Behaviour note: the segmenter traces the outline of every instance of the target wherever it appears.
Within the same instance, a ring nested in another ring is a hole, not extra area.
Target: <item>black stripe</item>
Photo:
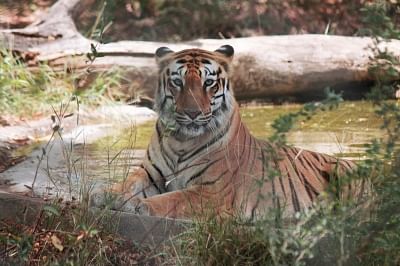
[[[147,153],[146,153],[148,158],[147,158],[151,164],[163,180],[164,178],[165,180],[164,175],[157,165],[153,163],[153,161],[150,155],[150,151],[148,149]],[[147,170],[146,171],[147,173]]]
[[[157,122],[155,127],[158,139],[159,145],[161,148],[162,138],[160,126],[162,126],[160,120],[157,121],[159,122]]]
[[[300,211],[300,205],[298,200],[298,196],[295,189],[293,184],[293,180],[289,177],[286,178],[288,178],[291,192],[292,199],[292,203],[294,208],[296,212]]]
[[[214,99],[217,99],[225,96],[225,94],[224,93],[214,96]]]
[[[174,172],[174,167],[175,169],[173,162],[171,160],[167,155],[163,146],[163,143],[161,143],[160,146],[161,154],[163,158],[169,169],[173,172]]]
[[[154,180],[151,176],[147,169],[143,167],[147,174],[151,184],[156,188],[160,195],[161,193],[162,195],[162,192],[160,188],[159,188]],[[146,195],[143,188],[143,193],[146,198]]]
[[[203,174],[205,174],[203,173],[209,169],[209,167],[210,167],[217,162],[220,161],[219,159],[218,161],[214,161],[210,164],[205,167],[199,172],[191,177],[190,178],[185,184],[185,186],[188,186],[188,182],[189,183],[199,177]],[[214,183],[221,178],[222,175],[220,175],[217,179],[212,181]]]
[[[287,196],[285,188],[283,184],[282,178],[281,174],[280,176],[278,178],[282,192],[283,192],[285,199],[286,201]],[[280,169],[279,168],[280,175],[281,173]]]
[[[259,194],[257,198],[256,203],[253,207],[252,211],[251,212],[251,219],[254,220],[258,206],[260,201],[263,197],[263,195],[259,195],[262,193],[262,189],[264,185],[265,177],[265,163],[264,165],[265,159],[265,154],[262,152],[261,151],[261,155],[262,171],[261,178],[262,184],[260,184],[259,190],[258,192]],[[274,181],[272,179],[273,189],[273,196],[275,196],[274,190],[275,191]],[[251,172],[253,166],[249,168]],[[250,140],[250,144],[252,139],[252,137]],[[273,197],[273,201],[274,199],[276,197]],[[254,161],[253,164],[254,166]],[[251,148],[250,149],[251,151]]]
[[[258,147],[257,142],[253,137],[254,136],[251,136],[250,141],[250,150],[254,151],[253,152],[253,159],[249,160],[251,161],[250,171],[253,171],[255,163],[256,163],[257,151],[256,149],[260,149],[261,153],[263,153],[263,149],[262,151],[261,147]],[[263,167],[265,167],[266,160],[264,155],[261,163],[263,164]],[[253,146],[254,144],[254,148]],[[264,177],[264,174],[263,175]]]
[[[270,145],[267,142],[266,144],[270,146],[267,148],[270,153],[272,159],[275,166],[279,173],[278,180],[286,202],[287,198],[287,196],[285,187],[282,180],[282,172],[279,166],[279,164],[280,158],[278,158],[278,154],[276,154],[275,148]]]
[[[319,195],[319,194],[316,190],[302,173],[295,166],[295,162],[293,157],[287,156],[287,157],[291,163],[296,174],[301,181],[302,179],[302,185],[304,182],[304,187],[311,201],[313,201],[313,195]]]
[[[157,122],[156,127],[156,131],[158,136],[158,140],[160,148],[160,152],[163,158],[169,169],[173,172],[174,172],[174,168],[172,163],[170,159],[167,155],[164,148],[162,140],[163,136],[161,134],[161,129],[158,127],[161,126],[161,122]],[[158,121],[160,121],[159,119]]]
[[[166,85],[165,82],[165,78],[163,78],[161,79],[162,87],[164,90],[165,93],[165,89]]]
[[[244,144],[242,148],[242,150],[241,150],[239,155],[241,160],[242,160],[243,157],[245,159],[243,155],[244,155],[244,151],[246,147],[246,145],[248,134],[244,134],[245,139],[244,140],[243,142]],[[239,134],[240,132],[240,131],[243,126],[243,124],[241,124],[241,128],[239,130]]]
[[[210,75],[211,74],[211,70],[206,66],[204,68],[206,72],[207,75]]]
[[[183,156],[178,159],[178,163],[181,163],[191,158],[199,153],[204,149],[205,149],[210,146],[211,146],[219,140],[225,135],[229,128],[230,127],[225,127],[224,131],[216,135],[216,137],[211,140],[211,141],[200,147],[190,154],[188,156],[184,157]]]
[[[166,95],[163,100],[160,107],[162,107],[159,109],[164,109],[164,108],[166,104],[168,99],[171,99],[172,101],[174,100],[173,96],[167,95]]]

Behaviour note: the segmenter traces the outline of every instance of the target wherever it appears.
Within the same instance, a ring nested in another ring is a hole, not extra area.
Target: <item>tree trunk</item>
[[[76,28],[73,17],[88,6],[94,3],[94,0],[59,0],[50,9],[47,15],[38,21],[23,29],[0,30],[0,46],[17,52],[28,62],[29,66],[33,68],[44,61],[57,70],[64,70],[66,64],[71,71],[102,71],[118,65],[128,71],[130,79],[136,82],[145,94],[151,97],[156,86],[156,78],[157,73],[154,58],[154,51],[161,46],[168,46],[174,50],[178,50],[196,47],[204,49],[213,50],[224,44],[231,44],[235,49],[235,56],[232,76],[237,99],[266,99],[274,97],[320,95],[324,88],[329,86],[351,94],[359,87],[371,81],[371,77],[368,72],[370,57],[374,56],[371,48],[373,41],[369,38],[315,35],[267,36],[219,40],[203,39],[176,44],[135,41],[123,41],[105,44],[100,44],[81,35]],[[400,41],[394,40],[380,44],[381,48],[385,48],[396,56],[400,56]],[[100,56],[91,62],[86,55],[92,52],[94,46]]]

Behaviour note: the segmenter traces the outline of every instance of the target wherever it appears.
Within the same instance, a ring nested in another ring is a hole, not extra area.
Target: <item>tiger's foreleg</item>
[[[96,207],[105,206],[109,206],[113,209],[118,209],[125,200],[133,198],[144,198],[153,196],[162,193],[163,184],[155,184],[150,178],[144,168],[137,168],[125,179],[121,182],[113,185],[111,188],[101,192],[97,192],[91,195],[91,205]]]
[[[178,218],[187,218],[212,212],[213,215],[228,213],[231,208],[229,199],[222,197],[218,197],[213,191],[209,190],[202,186],[198,185],[185,189],[166,193],[147,198],[139,198],[125,199],[125,201],[121,203],[120,210],[124,211],[133,212],[137,214],[163,217]]]
[[[131,197],[135,197],[144,198],[153,196],[162,193],[161,188],[165,185],[158,183],[160,184],[154,184],[147,173],[144,168],[136,168],[134,172],[121,182],[113,185],[110,191],[113,193],[117,193],[126,195]]]

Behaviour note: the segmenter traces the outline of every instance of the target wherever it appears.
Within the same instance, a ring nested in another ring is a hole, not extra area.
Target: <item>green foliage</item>
[[[196,1],[184,0],[96,0],[97,17],[83,18],[78,26],[83,32],[93,32],[91,25],[95,24],[101,27],[101,22],[106,26],[102,38],[95,37],[96,39],[117,41],[123,39],[129,39],[155,41],[172,41],[192,40],[198,38],[225,38],[261,35],[268,35],[302,33],[331,33],[341,35],[354,35],[360,24],[360,7],[367,1],[363,0],[346,1],[334,0],[283,0],[249,0],[245,1],[237,0],[200,0]],[[104,23],[100,20],[99,13],[104,13]]]
[[[324,212],[324,208],[317,208],[302,213],[298,213],[296,217],[297,223],[285,224],[281,218],[281,211],[271,208],[269,214],[255,222],[250,222],[240,216],[222,217],[210,213],[202,217],[197,217],[195,224],[184,233],[178,237],[175,243],[176,256],[175,261],[179,265],[305,265],[306,262],[314,257],[313,251],[315,247],[329,232],[326,218],[315,220],[316,216]]]
[[[367,26],[359,31],[361,35],[365,35],[379,37],[387,39],[400,39],[400,31],[397,27],[396,23],[394,19],[395,17],[400,15],[400,7],[398,1],[382,0],[376,0],[371,3],[367,4],[361,9],[362,15],[362,22]]]
[[[372,20],[371,31],[376,40],[373,50],[375,56],[371,60],[370,74],[374,77],[375,84],[367,97],[376,105],[376,112],[383,120],[382,127],[386,132],[386,138],[373,140],[368,148],[368,159],[360,164],[359,171],[365,174],[369,173],[376,195],[373,202],[373,211],[371,217],[360,230],[362,244],[359,246],[358,253],[360,260],[371,265],[398,265],[400,261],[400,239],[398,233],[400,229],[400,170],[400,149],[399,145],[400,121],[400,107],[398,102],[386,101],[394,97],[395,91],[399,89],[400,61],[386,50],[380,50],[379,45],[384,39],[393,38],[400,39],[400,30],[395,27],[387,15],[395,8],[398,14],[399,6],[392,2],[381,2],[371,6],[366,11],[371,17],[375,16],[376,20]]]
[[[56,76],[54,72],[44,65],[39,66],[35,71],[31,71],[27,70],[27,66],[19,60],[8,51],[0,51],[0,113],[16,113],[31,114],[42,111],[46,103],[58,103],[68,92],[68,90],[63,91],[64,88],[58,84],[58,86],[51,86],[50,83]]]
[[[122,82],[125,80],[121,70],[116,68],[100,73],[86,73],[80,74],[70,73],[66,70],[56,71],[46,64],[42,64],[35,68],[29,68],[27,64],[7,50],[2,50],[0,53],[0,114],[6,114],[21,115],[27,117],[53,112],[53,106],[57,106],[60,102],[67,101],[74,95],[78,95],[80,99],[81,103],[91,106],[96,106],[104,103],[110,100],[124,100],[128,96],[124,94]]]
[[[122,89],[123,86],[121,81],[125,80],[121,70],[117,68],[112,68],[112,69],[102,72],[94,74],[96,75],[94,80],[88,84],[85,88],[76,90],[74,94],[80,98],[83,103],[94,105],[99,105],[108,101],[123,101],[126,97]]]
[[[99,1],[96,1],[95,5],[98,10],[95,21],[92,26],[90,31],[87,33],[88,37],[92,39],[97,40],[102,43],[106,41],[104,38],[104,34],[112,24],[113,18],[114,20],[114,15],[118,8],[120,8],[124,3],[124,1],[118,0],[117,1],[113,0],[103,0]]]

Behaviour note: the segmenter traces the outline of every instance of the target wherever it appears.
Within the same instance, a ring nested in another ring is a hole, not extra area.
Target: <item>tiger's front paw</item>
[[[117,193],[103,191],[103,192],[94,193],[91,195],[90,204],[91,207],[106,208],[113,210],[119,211],[128,212],[140,215],[150,215],[150,208],[139,198],[126,195],[117,194]]]
[[[122,196],[119,194],[108,191],[103,191],[99,192],[96,192],[90,195],[90,201],[89,205],[90,207],[105,208],[114,209],[115,207],[116,202],[119,202]]]
[[[141,200],[143,199],[134,197],[133,198],[129,198],[119,199],[118,200],[115,207],[117,207],[116,210],[132,213],[140,215],[150,215],[150,209],[148,205]]]

